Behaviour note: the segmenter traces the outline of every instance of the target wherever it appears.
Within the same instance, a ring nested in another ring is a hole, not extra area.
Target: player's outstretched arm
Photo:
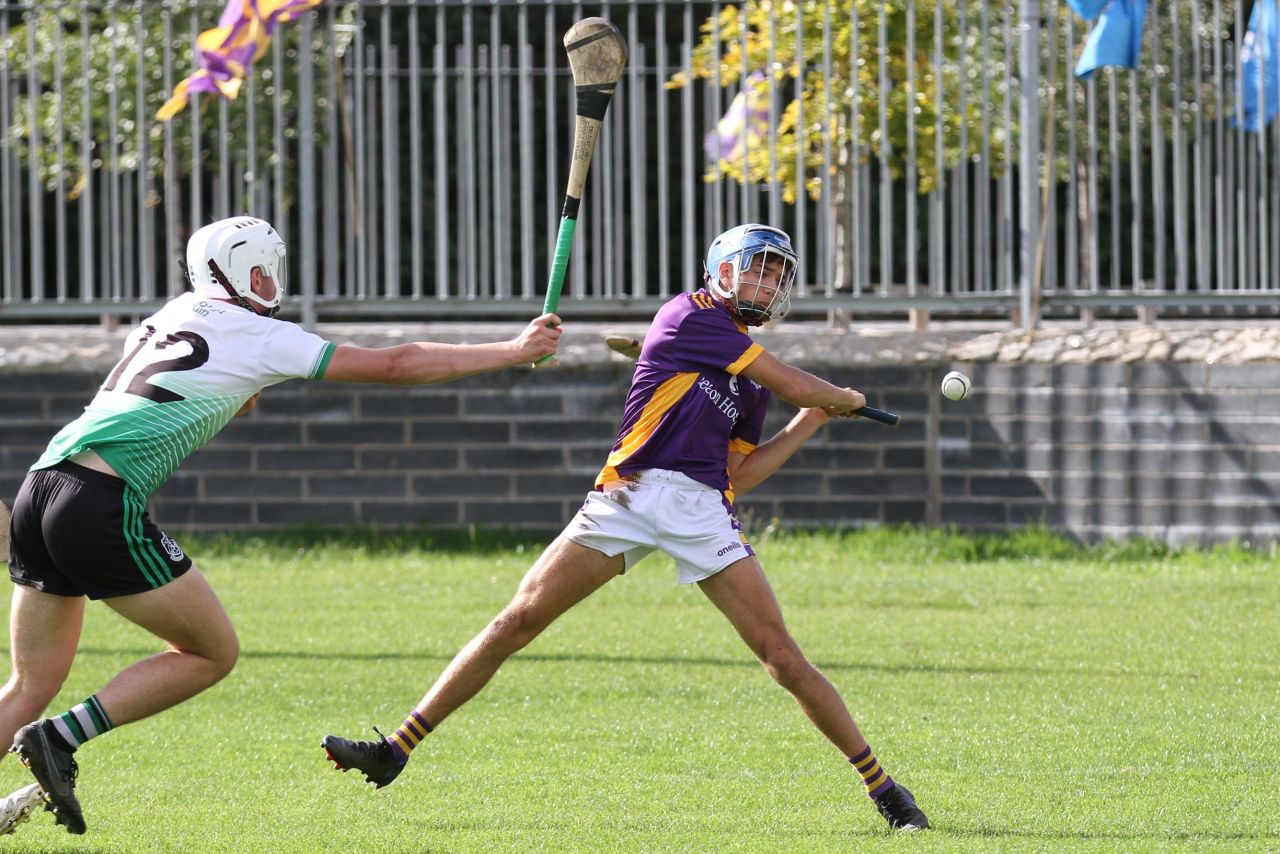
[[[324,381],[408,385],[441,383],[480,373],[528,364],[555,353],[561,333],[561,321],[555,314],[544,314],[529,323],[520,335],[508,341],[471,345],[418,342],[382,348],[366,348],[344,343],[336,348],[323,377]]]
[[[744,494],[766,480],[800,449],[807,440],[829,421],[831,416],[821,408],[801,409],[787,425],[767,441],[758,446],[749,454],[731,453],[728,467],[731,482],[736,495]]]
[[[769,389],[786,401],[800,408],[820,407],[827,408],[833,416],[847,414],[866,405],[865,397],[858,391],[848,388],[840,388],[806,371],[787,365],[767,352],[763,352],[742,371],[742,375]]]

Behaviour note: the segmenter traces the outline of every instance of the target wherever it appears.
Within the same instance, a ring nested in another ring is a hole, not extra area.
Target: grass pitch
[[[1083,551],[1043,533],[988,539],[919,531],[757,536],[762,558],[800,645],[840,688],[888,771],[911,787],[937,827],[926,834],[890,836],[849,768],[754,662],[725,620],[696,588],[677,587],[666,558],[651,558],[572,611],[502,670],[488,689],[431,735],[397,783],[380,791],[331,769],[317,745],[326,732],[353,735],[394,728],[448,660],[506,601],[542,543],[482,534],[476,542],[364,533],[186,541],[238,626],[244,653],[236,671],[220,685],[174,710],[108,734],[81,749],[80,789],[89,835],[71,838],[43,812],[0,842],[0,850],[125,852],[708,851],[1280,851],[1280,629],[1277,624],[1280,587],[1275,556],[1236,550],[1178,554],[1145,544]],[[113,672],[157,648],[151,639],[99,605],[89,607],[79,658],[53,712],[92,695]],[[0,785],[15,789],[30,778],[12,757],[0,766]]]

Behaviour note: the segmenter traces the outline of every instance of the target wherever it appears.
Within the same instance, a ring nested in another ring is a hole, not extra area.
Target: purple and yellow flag
[[[249,67],[265,53],[277,24],[289,21],[320,5],[324,0],[228,0],[217,27],[202,32],[195,42],[200,69],[176,85],[173,95],[157,112],[157,120],[166,121],[181,112],[193,92],[217,93],[229,99],[235,99]]]

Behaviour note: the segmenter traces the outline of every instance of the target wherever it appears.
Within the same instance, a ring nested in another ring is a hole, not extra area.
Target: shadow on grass
[[[1005,675],[1058,677],[1069,676],[1189,680],[1209,683],[1220,681],[1234,684],[1242,675],[1236,671],[1226,675],[1163,671],[1145,671],[1116,668],[1060,668],[1013,666],[964,666],[921,664],[878,664],[858,662],[814,661],[815,666],[826,672],[865,672],[895,674],[913,674]],[[678,665],[754,669],[761,665],[750,657],[726,659],[697,656],[633,656],[587,653],[533,653],[521,652],[512,657],[511,662],[615,664],[624,665]],[[450,662],[454,655],[435,652],[338,652],[241,649],[241,659],[279,659],[364,662],[429,661]],[[155,653],[156,649],[83,647],[77,655],[100,656],[147,656]],[[1252,681],[1267,683],[1280,682],[1280,674],[1252,674]]]

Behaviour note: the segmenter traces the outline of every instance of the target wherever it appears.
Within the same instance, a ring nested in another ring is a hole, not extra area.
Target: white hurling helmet
[[[186,271],[190,284],[197,295],[208,298],[229,298],[246,309],[250,301],[267,309],[270,316],[274,316],[286,291],[287,266],[285,262],[286,248],[284,242],[272,226],[264,220],[243,216],[216,221],[197,230],[188,241],[186,253]],[[264,299],[253,292],[251,285],[251,270],[261,268],[276,284],[275,292],[270,299]]]

